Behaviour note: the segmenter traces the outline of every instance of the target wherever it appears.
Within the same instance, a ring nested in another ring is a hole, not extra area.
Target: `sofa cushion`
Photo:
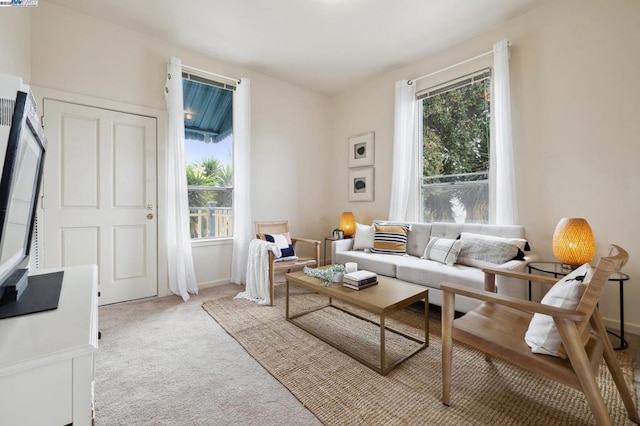
[[[431,237],[423,255],[421,258],[432,260],[448,265],[452,265],[456,263],[460,249],[460,240],[441,238],[435,237]]]
[[[458,258],[458,263],[467,264],[466,259],[478,260],[495,264],[501,264],[515,258],[521,250],[514,244],[496,239],[469,237],[469,236],[460,239],[460,252]]]
[[[431,235],[431,223],[412,223],[407,236],[407,253],[413,256],[420,257],[423,255]]]
[[[377,273],[377,274],[392,277],[396,277],[396,262],[404,257],[400,256],[391,256],[383,254],[378,254],[361,251],[350,250],[350,251],[337,252],[335,258],[336,263],[344,264],[348,262],[356,262],[359,270],[365,270]]]
[[[275,244],[281,251],[281,256],[275,258],[275,261],[295,260],[299,258],[295,254],[289,232],[285,233],[279,234],[258,234],[258,238]]]
[[[460,232],[460,239],[471,238],[477,238],[484,239],[492,241],[498,241],[512,244],[517,246],[519,249],[524,251],[528,241],[524,238],[505,237],[493,235],[467,232]]]
[[[356,223],[356,230],[354,238],[353,249],[356,250],[369,250],[373,247],[375,228],[372,226]]]
[[[593,271],[589,264],[585,264],[576,269],[556,283],[546,294],[541,301],[542,304],[569,309],[575,309],[578,305],[591,278]],[[558,350],[561,344],[561,338],[556,326],[551,316],[535,313],[530,323],[529,327],[525,335],[525,341],[531,347],[532,352],[549,355],[558,356]]]
[[[466,232],[512,238],[525,238],[525,228],[519,225],[496,225],[488,224],[466,223],[456,223],[434,222],[432,225],[432,229],[431,236],[450,238],[454,239],[461,235],[461,233]]]
[[[405,225],[381,225],[377,224],[374,224],[375,230],[373,246],[370,252],[382,254],[405,255],[406,253],[407,235],[409,226]]]
[[[449,282],[464,285],[476,289],[484,289],[484,275],[481,269],[457,264],[450,266],[435,261],[422,259],[412,262],[400,263],[397,265],[396,278],[409,282],[439,289],[442,282]]]

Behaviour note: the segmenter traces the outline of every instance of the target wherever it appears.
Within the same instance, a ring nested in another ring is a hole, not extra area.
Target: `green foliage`
[[[464,207],[467,222],[486,222],[488,218],[488,186],[475,184],[471,181],[486,179],[486,175],[470,176],[441,177],[446,176],[473,173],[486,173],[489,169],[490,116],[489,101],[489,79],[481,81],[432,96],[423,100],[423,178],[442,176],[423,180],[429,184],[452,184],[429,186],[423,189],[424,221],[454,221],[454,209]]]
[[[233,168],[229,165],[221,165],[217,159],[213,158],[206,158],[186,166],[187,184],[190,187],[211,187],[211,190],[196,190],[195,188],[188,191],[189,207],[207,209],[211,206],[222,207],[232,207],[233,190],[221,188],[232,188],[233,182]],[[206,221],[201,221],[199,226],[197,217],[191,217],[190,223],[192,239],[198,235],[197,227],[200,226],[204,227],[200,231],[199,235],[206,235]]]
[[[446,175],[485,171],[489,170],[489,136],[490,114],[487,96],[488,87],[482,81],[424,99],[423,104],[424,133],[423,138],[423,176]]]

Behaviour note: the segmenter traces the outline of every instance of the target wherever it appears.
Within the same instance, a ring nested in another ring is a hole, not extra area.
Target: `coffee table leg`
[[[285,318],[289,320],[289,281],[287,278],[286,283],[286,303]]]
[[[381,314],[380,319],[380,371],[382,375],[386,375],[388,371],[385,371],[385,316]]]

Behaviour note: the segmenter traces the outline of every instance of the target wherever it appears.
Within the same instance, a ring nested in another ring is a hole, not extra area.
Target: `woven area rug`
[[[452,389],[452,405],[446,408],[441,402],[441,347],[439,315],[430,314],[430,346],[397,367],[386,376],[382,376],[284,319],[284,287],[276,288],[275,307],[261,306],[243,299],[226,298],[205,302],[202,307],[267,370],[286,387],[325,425],[579,425],[595,423],[583,394],[573,389],[528,373],[498,359],[486,362],[482,353],[454,342]],[[378,359],[379,329],[376,325],[358,319],[333,308],[327,308],[297,319],[324,336],[347,347],[373,362]],[[598,381],[614,424],[631,424],[609,373],[603,362]],[[401,311],[386,324],[420,338],[424,335],[420,325],[425,321],[420,305]],[[410,352],[416,343],[387,332],[387,356],[391,362]],[[291,313],[326,304],[327,298],[299,291],[292,298]],[[623,352],[615,352],[635,398],[631,356]]]

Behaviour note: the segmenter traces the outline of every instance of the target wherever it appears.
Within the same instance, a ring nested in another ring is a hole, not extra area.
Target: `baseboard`
[[[198,283],[198,288],[201,289],[220,286],[228,284],[231,284],[230,279],[221,279],[223,280],[218,280],[206,282]]]

